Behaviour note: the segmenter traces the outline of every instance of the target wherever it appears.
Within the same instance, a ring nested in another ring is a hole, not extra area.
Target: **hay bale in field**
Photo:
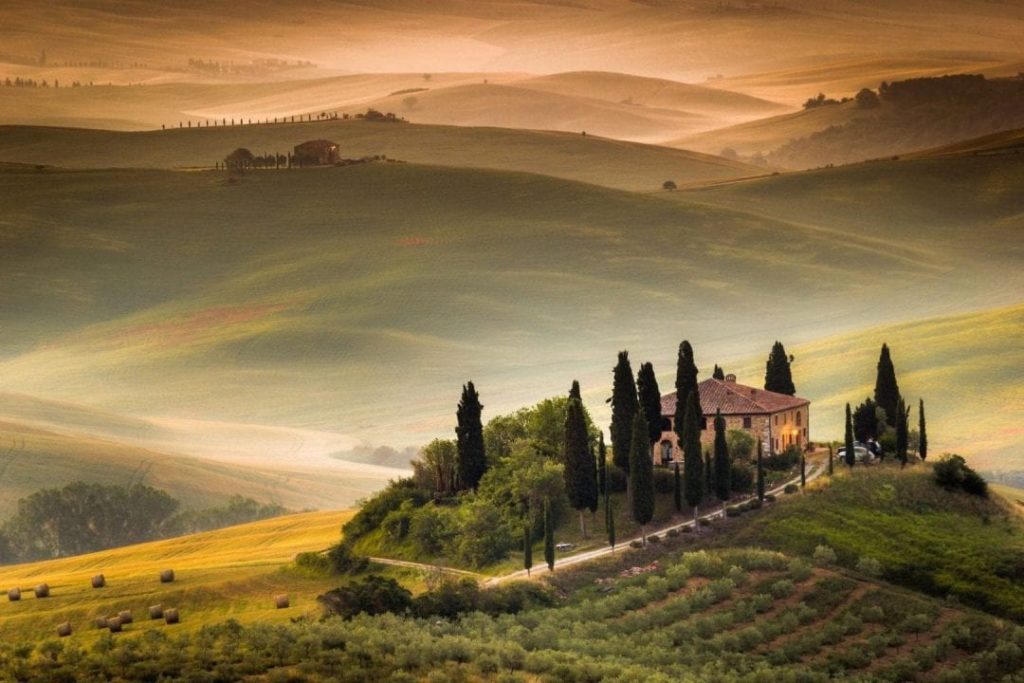
[[[21,592],[19,588],[13,588],[8,591],[8,598],[10,602],[15,602],[21,600]]]
[[[160,576],[160,583],[169,583],[174,582],[175,578],[175,572],[171,569],[161,571]]]
[[[119,620],[123,624],[129,624],[133,623],[133,618],[132,614],[130,610],[124,610],[118,613]]]
[[[163,619],[164,615],[164,610],[162,605],[153,605],[148,608],[149,618],[152,620]]]
[[[172,608],[164,610],[164,617],[166,624],[179,624],[179,613],[177,609]]]
[[[111,633],[120,633],[123,629],[122,623],[119,617],[115,616],[107,617],[106,621],[107,627]]]
[[[47,584],[43,583],[35,587],[34,591],[36,598],[48,598],[50,595],[50,589]]]
[[[104,629],[108,628],[108,619],[105,617],[98,617],[95,622],[95,627],[98,629]]]
[[[92,577],[91,582],[92,588],[96,589],[105,587],[106,584],[104,574],[99,574]]]
[[[281,609],[288,608],[290,604],[289,596],[285,594],[274,596],[274,604],[277,609]]]
[[[65,622],[58,625],[57,628],[57,633],[58,637],[69,637],[72,633],[72,627],[69,622]]]

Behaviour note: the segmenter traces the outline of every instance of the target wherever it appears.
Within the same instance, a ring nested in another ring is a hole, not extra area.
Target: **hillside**
[[[318,613],[315,596],[339,584],[341,579],[304,574],[300,570],[286,568],[299,552],[323,550],[338,541],[340,526],[351,516],[351,512],[321,512],[293,515],[220,530],[62,559],[0,567],[0,586],[5,591],[16,586],[30,594],[20,602],[0,604],[0,638],[31,640],[51,636],[58,622],[71,621],[78,641],[93,641],[102,633],[92,627],[96,618],[131,609],[136,620],[126,631],[153,630],[194,633],[205,625],[232,619],[245,623],[284,623],[308,613]],[[172,627],[146,619],[148,606],[155,604],[179,608],[182,624]],[[51,588],[51,596],[44,601],[31,597],[31,589],[44,581]],[[291,603],[289,609],[275,610],[273,596],[288,593]],[[90,578],[102,572],[108,584],[104,589],[91,589]],[[159,573],[167,568],[175,571],[175,582],[161,585]]]
[[[101,130],[0,126],[0,161],[54,165],[69,168],[141,168],[211,167],[237,148],[246,147],[257,153],[289,153],[296,144],[310,139],[327,138],[339,144],[343,156],[351,158],[381,154],[413,163],[530,172],[635,191],[656,191],[668,178],[681,185],[759,175],[765,171],[757,167],[698,153],[566,133],[483,128],[378,123],[351,120],[125,133]]]
[[[823,105],[798,113],[754,122],[676,140],[672,145],[705,151],[732,148],[741,154],[762,156],[771,164],[784,168],[805,168],[848,163],[915,152],[1024,126],[1024,78],[987,79],[979,75],[959,75],[897,81],[876,86],[877,94],[865,104],[855,101]],[[856,93],[843,93],[850,98]]]
[[[1012,293],[1013,271],[993,277],[991,264],[1014,259],[998,223],[964,241],[936,242],[933,231],[909,231],[894,250],[885,225],[864,221],[854,258],[832,229],[685,201],[685,192],[644,196],[532,175],[395,164],[372,164],[342,168],[256,173],[230,184],[223,174],[121,171],[56,172],[0,174],[1,191],[19,199],[0,213],[15,229],[4,238],[11,268],[4,270],[3,345],[9,356],[0,366],[7,390],[86,404],[124,413],[294,426],[403,447],[449,431],[456,388],[470,376],[484,389],[487,408],[501,413],[563,390],[566,378],[579,377],[601,423],[609,358],[625,347],[667,369],[682,333],[710,358],[750,357],[786,329],[788,339],[806,340],[896,320],[997,303],[996,291]],[[959,220],[967,224],[1013,205],[1011,194],[1001,203],[971,199],[953,188],[948,201],[963,197]],[[751,318],[782,300],[802,301],[752,329]],[[904,283],[905,296],[895,300],[876,270],[885,268]],[[855,294],[869,304],[836,318],[836,304]],[[392,380],[403,385],[401,408],[396,408]],[[698,255],[686,249],[689,244],[714,245]],[[857,259],[872,258],[874,269],[864,269]]]

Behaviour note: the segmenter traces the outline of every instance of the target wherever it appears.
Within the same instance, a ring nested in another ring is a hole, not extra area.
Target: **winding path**
[[[382,564],[471,577],[480,579],[482,575],[465,570],[429,564],[375,557],[369,557],[370,562]],[[554,567],[559,568],[589,561],[613,553],[614,549],[610,545],[592,550],[557,558]],[[484,582],[484,586],[492,586],[510,580],[523,579],[528,577],[527,571],[523,569],[500,576],[487,578]],[[695,519],[651,530],[648,534],[661,535],[669,531],[695,526]],[[821,476],[827,467],[827,463],[817,462],[809,467],[806,480],[810,482]],[[800,478],[797,476],[766,492],[768,494],[777,495],[783,492],[786,486],[794,483],[799,484]],[[715,511],[698,517],[707,520],[721,519],[724,515],[724,508],[718,507]],[[535,576],[549,571],[545,563],[532,569],[528,576]],[[616,547],[622,549],[634,541],[641,541],[641,536],[620,541]],[[755,497],[750,496],[732,504],[739,504]]]

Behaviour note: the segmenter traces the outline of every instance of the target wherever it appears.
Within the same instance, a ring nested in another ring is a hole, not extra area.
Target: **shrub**
[[[837,556],[834,550],[830,547],[826,545],[818,545],[815,549],[813,556],[814,563],[819,566],[826,566],[835,564],[837,560]]]
[[[968,466],[961,456],[954,454],[945,454],[940,460],[933,465],[934,479],[939,486],[948,490],[962,490],[972,495],[987,497],[987,485],[984,479]]]
[[[742,512],[739,506],[731,506],[726,508],[725,513],[726,517],[736,517],[740,516]]]
[[[654,470],[654,488],[657,493],[665,494],[674,492],[674,472],[666,468],[659,467]]]
[[[869,576],[876,577],[882,575],[882,567],[879,561],[870,557],[862,557],[857,561],[856,570],[861,573]]]
[[[789,483],[784,488],[784,494],[796,494],[799,490],[799,486],[794,483]]]
[[[644,546],[643,545],[642,541],[638,540],[634,540],[629,543],[629,547],[634,548],[641,548]]]
[[[661,542],[661,538],[656,534],[650,534],[647,538],[648,543],[657,544]]]
[[[710,518],[703,517],[698,520],[698,524],[702,527],[706,527],[711,526],[712,522]]]
[[[794,466],[800,461],[801,451],[799,447],[794,445],[781,452],[763,458],[763,465],[765,469],[776,471],[784,471],[788,470]]]
[[[676,528],[671,528],[673,529],[669,529],[666,533],[667,537],[671,538],[675,538],[679,536],[680,534],[680,530]]]
[[[748,494],[753,492],[756,482],[756,476],[754,468],[741,462],[733,461],[730,471],[731,483],[733,493]]]
[[[411,501],[412,506],[418,507],[424,504],[428,498],[427,493],[417,487],[413,479],[405,478],[390,482],[387,487],[368,500],[364,502],[355,516],[344,525],[342,529],[346,538],[355,540],[377,529],[382,523],[387,515],[393,511],[398,510],[405,501]]]
[[[766,494],[764,500],[767,502],[771,503],[776,501],[776,497],[775,494]]]
[[[760,509],[763,505],[762,501],[756,498],[754,498],[746,502],[747,507],[751,510],[755,510]]]
[[[317,598],[328,613],[348,619],[362,613],[371,615],[389,613],[404,613],[411,607],[412,601],[411,593],[392,578],[387,578],[372,574],[362,580],[331,590]]]
[[[670,180],[665,180],[662,185],[662,189],[671,191],[677,189],[677,185],[674,181]]]
[[[355,574],[366,570],[368,566],[369,562],[365,557],[355,554],[347,544],[343,542],[330,548],[326,554],[326,559],[331,572],[337,574]]]

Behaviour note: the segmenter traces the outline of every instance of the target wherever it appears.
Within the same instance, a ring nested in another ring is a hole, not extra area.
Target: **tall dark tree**
[[[462,396],[457,409],[457,425],[456,429],[459,473],[459,483],[462,488],[476,490],[481,479],[487,468],[481,416],[483,407],[479,400],[479,396],[471,380],[463,388]]]
[[[621,351],[618,355],[618,361],[613,374],[612,413],[610,430],[613,451],[612,456],[613,463],[625,473],[629,472],[629,458],[634,418],[638,411],[637,390],[627,351]]]
[[[589,446],[589,437],[582,402],[571,393],[566,412],[564,436],[564,465],[563,472],[566,494],[572,506],[579,514],[581,534],[586,539],[585,517],[583,513],[585,509],[596,508],[598,498],[595,462]],[[575,381],[572,388],[578,393],[579,385]]]
[[[607,456],[603,433],[601,431],[599,438],[597,456],[597,473],[599,493],[603,495],[607,493]]]
[[[870,397],[856,407],[853,413],[853,418],[854,434],[856,439],[865,442],[873,439],[877,439],[880,434],[880,428],[884,428],[884,425],[879,424],[877,413],[878,404]]]
[[[573,380],[569,394],[569,398],[578,400],[582,402],[580,386],[578,380]]]
[[[806,459],[805,454],[803,450],[801,450],[800,459],[800,470],[801,486],[802,488],[806,487]]]
[[[527,522],[524,526],[523,532],[524,558],[523,565],[529,576],[533,565],[532,548],[532,540],[531,525]]]
[[[834,473],[834,453],[832,443],[829,443],[828,448],[828,476],[832,477]]]
[[[613,552],[615,547],[616,540],[615,531],[615,522],[614,511],[609,490],[605,490],[605,527],[609,544]]]
[[[647,442],[647,422],[642,409],[634,418],[634,426],[632,438],[632,449],[630,453],[630,474],[628,483],[630,488],[630,504],[634,521],[641,526],[641,533],[644,544],[646,544],[646,525],[653,519],[655,500],[653,462]]]
[[[715,431],[714,452],[714,461],[715,475],[714,482],[716,495],[723,504],[728,501],[731,495],[731,465],[726,436],[726,422],[718,409],[714,424]]]
[[[713,495],[715,491],[715,483],[714,479],[715,473],[711,452],[709,449],[704,449],[703,469],[704,477],[704,487],[705,497]]]
[[[923,399],[920,399],[919,404],[919,454],[922,461],[925,461],[927,457],[928,445],[926,429],[925,411]]]
[[[543,512],[544,540],[544,557],[550,571],[554,571],[555,557],[554,525],[550,502],[545,500]]]
[[[683,509],[682,478],[681,476],[679,462],[674,462],[674,478],[673,499],[674,507],[677,513],[681,513]]]
[[[725,374],[723,369],[719,365],[715,364],[712,376],[714,379],[724,381],[725,379]]]
[[[896,428],[898,406],[900,394],[895,371],[888,346],[883,342],[877,367],[877,373],[874,394],[874,400],[886,412],[886,422],[892,427]]]
[[[845,459],[847,465],[852,468],[856,461],[854,446],[853,424],[850,404],[847,402],[845,410],[845,433],[844,437]]]
[[[787,355],[782,342],[776,341],[773,346],[766,364],[765,390],[788,395],[795,395],[796,391],[791,372],[791,357]]]
[[[661,427],[661,398],[660,391],[652,363],[642,363],[637,379],[637,387],[639,404],[644,411],[648,427],[648,440],[652,446],[660,440],[662,432]]]
[[[700,435],[700,422],[701,418],[696,389],[689,394],[686,401],[684,427],[682,440],[684,456],[684,491],[687,504],[694,509],[694,520],[698,518],[699,508],[704,496],[703,456],[701,448]]]
[[[757,455],[756,478],[757,496],[760,501],[764,501],[766,493],[765,488],[765,475],[763,461],[763,445],[761,439],[758,439],[757,444]]]
[[[674,427],[680,446],[685,443],[684,427],[687,415],[687,401],[691,393],[695,393],[696,407],[698,418],[702,418],[702,414],[697,377],[699,372],[694,361],[694,355],[692,347],[688,341],[684,340],[679,346],[677,361],[677,371],[675,384],[676,394],[676,406],[674,416]]]
[[[896,454],[901,464],[901,467],[905,467],[908,461],[909,435],[908,421],[909,421],[908,409],[905,405],[904,401],[901,396],[897,404],[896,427]]]

